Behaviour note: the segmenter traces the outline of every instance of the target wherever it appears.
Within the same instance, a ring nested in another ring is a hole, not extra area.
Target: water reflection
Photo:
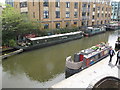
[[[36,50],[28,52],[25,52],[21,54],[13,56],[3,61],[2,65],[3,69],[3,74],[4,72],[3,78],[3,86],[6,87],[7,85],[7,84],[5,85],[6,82],[11,82],[11,78],[5,79],[4,78],[9,77],[9,75],[13,77],[14,79],[14,77],[18,78],[22,78],[23,80],[23,84],[22,82],[21,85],[26,83],[24,83],[25,80],[23,76],[25,76],[30,80],[26,82],[35,81],[36,81],[42,84],[41,85],[40,87],[43,85],[47,85],[45,83],[47,82],[51,80],[53,80],[53,84],[55,82],[54,79],[54,78],[58,76],[62,73],[64,72],[65,68],[65,58],[70,55],[73,55],[74,53],[86,48],[88,48],[93,45],[97,44],[101,42],[109,42],[111,46],[112,44],[114,47],[114,43],[116,40],[117,36],[117,32],[108,32],[98,35],[96,35],[91,37],[81,38],[83,39],[76,40],[62,44],[52,46]],[[62,74],[63,76],[58,80],[57,81],[64,79],[63,74]],[[30,84],[26,86],[30,87]],[[19,85],[15,87],[20,87],[20,85]],[[14,84],[13,86],[10,87],[14,87]],[[15,81],[13,80],[12,80],[13,82]],[[44,83],[42,82],[46,82]]]

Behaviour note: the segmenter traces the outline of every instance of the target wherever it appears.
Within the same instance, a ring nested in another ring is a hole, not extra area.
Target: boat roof
[[[72,35],[80,33],[82,33],[82,31],[77,31],[79,32],[72,32],[63,34],[59,34],[48,36],[39,37],[31,38],[27,38],[32,41],[37,40],[50,38],[58,37],[63,36]]]
[[[88,27],[88,29],[93,29],[93,27]]]

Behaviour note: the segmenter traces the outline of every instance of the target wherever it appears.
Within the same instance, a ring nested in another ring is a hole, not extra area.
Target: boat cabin
[[[38,45],[43,44],[47,44],[51,43],[60,42],[66,40],[68,40],[74,38],[72,39],[76,38],[84,36],[82,35],[84,34],[80,31],[76,32],[74,32],[62,34],[59,34],[47,36],[39,37],[31,38],[27,38],[26,42],[27,46]]]

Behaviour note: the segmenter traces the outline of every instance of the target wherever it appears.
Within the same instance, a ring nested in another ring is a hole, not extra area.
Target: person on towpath
[[[110,58],[109,63],[111,63],[112,59],[112,58],[115,54],[114,49],[113,51],[112,46],[109,51]]]
[[[120,66],[120,50],[118,50],[117,55],[117,60],[115,65],[117,65],[118,61]]]

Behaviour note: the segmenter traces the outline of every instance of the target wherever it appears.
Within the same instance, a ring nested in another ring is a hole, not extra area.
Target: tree
[[[9,45],[9,40],[14,40],[16,43],[18,39],[18,36],[22,37],[26,34],[33,33],[35,34],[40,33],[40,29],[39,31],[40,26],[38,22],[33,22],[29,20],[27,15],[19,13],[19,12],[9,5],[8,4],[4,10],[3,9],[2,16],[2,28],[3,26],[2,33],[2,37],[3,41],[2,44],[5,45]]]

